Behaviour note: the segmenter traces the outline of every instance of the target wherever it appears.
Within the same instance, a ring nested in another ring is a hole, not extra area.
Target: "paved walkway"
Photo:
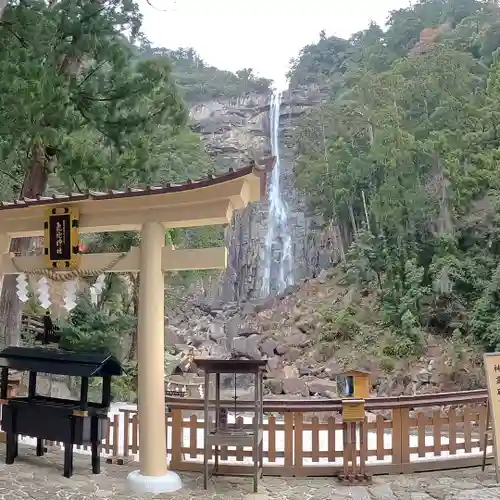
[[[0,500],[56,500],[60,499],[73,500],[143,500],[157,498],[187,500],[389,500],[500,500],[500,486],[496,483],[492,466],[484,474],[478,469],[470,469],[399,476],[374,476],[372,486],[339,486],[334,478],[312,478],[304,479],[264,477],[258,494],[251,493],[252,481],[248,478],[218,478],[212,481],[208,491],[203,490],[201,477],[196,474],[183,475],[184,489],[172,495],[134,495],[127,491],[125,478],[133,466],[103,465],[103,472],[99,475],[89,474],[90,457],[75,455],[75,473],[71,479],[62,478],[62,453],[50,453],[42,458],[37,458],[31,448],[20,447],[20,456],[12,467],[3,465],[4,446],[0,450]]]

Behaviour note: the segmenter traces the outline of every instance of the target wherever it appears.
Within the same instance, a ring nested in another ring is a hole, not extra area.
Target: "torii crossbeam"
[[[47,256],[52,254],[52,246],[61,253],[62,224],[58,221],[60,232],[54,236],[46,220],[47,210],[57,218],[59,213],[78,213],[78,217],[68,222],[67,239],[72,242],[69,254],[79,253],[69,233],[138,230],[141,235],[140,248],[134,248],[125,255],[113,254],[85,254],[64,262],[69,268],[71,264],[81,269],[114,272],[140,271],[138,334],[138,405],[140,456],[140,470],[132,472],[128,479],[131,488],[140,492],[172,492],[182,487],[179,476],[167,469],[164,376],[164,271],[222,268],[226,266],[227,253],[225,248],[216,248],[189,250],[176,250],[165,246],[165,230],[171,228],[185,228],[229,223],[234,210],[246,207],[248,203],[259,201],[265,190],[266,174],[272,167],[274,161],[270,158],[261,166],[254,165],[219,176],[167,187],[66,195],[0,203],[0,276],[47,268]],[[45,236],[46,255],[41,257],[14,257],[8,253],[11,238]],[[55,272],[66,270],[53,261]]]
[[[225,269],[227,265],[227,248],[179,249],[164,247],[162,251],[162,272],[187,270]],[[115,253],[82,254],[80,268],[86,270],[100,270],[104,268],[104,272],[115,272],[120,273],[140,271],[140,248],[134,246],[127,254]],[[1,258],[3,275],[18,274],[20,269],[28,274],[44,268],[46,264],[45,256],[25,256],[15,257],[10,254],[3,254]],[[117,263],[108,269],[113,262]]]

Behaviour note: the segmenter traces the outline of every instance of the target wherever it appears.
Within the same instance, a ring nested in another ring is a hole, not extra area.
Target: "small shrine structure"
[[[179,476],[167,468],[164,369],[164,272],[182,270],[215,269],[226,268],[227,248],[214,248],[178,250],[165,245],[165,231],[170,228],[186,228],[229,223],[235,210],[246,208],[248,203],[260,201],[265,190],[266,174],[273,166],[273,160],[269,159],[260,166],[252,162],[249,166],[220,175],[176,185],[104,192],[89,192],[31,199],[25,198],[11,202],[0,202],[0,277],[10,274],[18,275],[18,295],[21,300],[26,301],[27,291],[21,278],[32,275],[41,276],[44,303],[48,305],[47,292],[51,280],[67,282],[67,310],[73,307],[77,278],[87,276],[100,276],[108,272],[140,272],[138,324],[138,408],[140,452],[140,469],[131,473],[128,478],[129,485],[134,491],[158,493],[175,491],[183,487]],[[140,231],[141,237],[140,247],[124,253],[80,254],[79,234],[113,231]],[[44,256],[15,256],[9,253],[11,239],[21,237],[44,237]]]

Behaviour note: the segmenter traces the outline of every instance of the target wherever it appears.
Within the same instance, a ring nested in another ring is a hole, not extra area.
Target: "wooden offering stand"
[[[367,449],[367,444],[365,441],[365,398],[369,398],[370,378],[370,373],[362,370],[354,370],[338,375],[338,379],[339,393],[342,399],[343,437],[343,472],[339,475],[339,479],[343,482],[350,484],[355,483],[360,483],[364,484],[372,481],[366,471]],[[360,446],[358,451],[357,446],[357,439],[358,433]],[[357,458],[359,453],[359,464]]]
[[[55,349],[37,348],[8,347],[0,351],[0,366],[2,370],[0,393],[0,402],[3,406],[2,417],[2,428],[6,435],[6,464],[13,464],[18,454],[18,434],[35,437],[37,441],[36,452],[38,456],[44,456],[43,440],[64,442],[64,476],[70,478],[73,472],[73,445],[91,445],[92,459],[92,472],[96,474],[100,472],[99,454],[101,441],[105,436],[111,396],[110,392],[111,376],[122,375],[122,367],[112,355],[74,353]],[[36,385],[37,373],[55,374],[81,377],[81,393],[79,401],[36,395]],[[8,373],[10,369],[29,372],[28,396],[24,397],[8,394]],[[92,376],[103,378],[102,389],[102,399],[100,403],[88,402],[89,380]]]
[[[219,463],[220,446],[252,447],[253,462],[250,473],[253,477],[253,487],[255,494],[258,490],[258,481],[262,474],[263,458],[263,372],[267,363],[267,360],[235,360],[195,359],[194,364],[205,372],[204,410],[204,488],[207,489],[210,472],[215,475],[225,474]],[[252,414],[253,424],[239,426],[236,422],[236,374],[254,374],[254,400],[245,405],[245,411]],[[221,408],[220,391],[220,374],[233,374],[235,378],[235,394],[234,398],[235,424],[227,423],[228,408]],[[210,375],[215,374],[215,403],[209,400]],[[215,410],[214,424],[212,427],[209,414],[210,410]],[[215,458],[212,470],[209,472],[209,463],[214,453]]]

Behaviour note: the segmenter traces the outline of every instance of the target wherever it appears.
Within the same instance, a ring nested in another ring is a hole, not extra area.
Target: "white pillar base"
[[[168,470],[166,475],[160,476],[146,476],[141,474],[139,469],[131,472],[127,477],[127,482],[129,489],[137,493],[168,493],[177,491],[182,488],[182,481],[178,474],[172,471]]]

